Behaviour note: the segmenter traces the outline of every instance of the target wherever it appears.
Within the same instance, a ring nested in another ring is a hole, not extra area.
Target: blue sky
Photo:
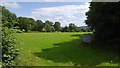
[[[61,26],[64,26],[70,24],[68,23],[73,23],[77,25],[78,26],[84,26],[85,24],[83,23],[86,18],[85,13],[86,12],[89,10],[89,3],[87,2],[52,2],[52,1],[50,2],[46,0],[47,1],[37,2],[12,2],[10,1],[5,3],[4,6],[12,12],[16,14],[18,16],[30,17],[35,19],[35,20],[39,19],[43,21],[44,22],[45,20],[49,20],[55,22],[55,21],[59,21],[61,22]],[[70,0],[72,1],[74,0]]]
[[[87,2],[91,0],[89,0],[6,0],[9,2]]]
[[[14,7],[6,6],[6,8],[13,12],[17,14],[17,16],[29,16],[34,9],[41,8],[45,8],[58,6],[69,5],[79,5],[80,3],[83,4],[80,2],[61,2],[63,3],[59,2],[17,2],[18,5],[19,3],[19,7],[15,7],[14,5]]]

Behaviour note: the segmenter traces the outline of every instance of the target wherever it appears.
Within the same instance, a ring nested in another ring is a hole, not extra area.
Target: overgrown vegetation
[[[98,43],[98,44],[100,43],[104,43],[100,46],[102,47],[106,47],[104,46],[107,44],[106,48],[107,47],[108,48],[113,48],[111,49],[115,48],[114,49],[113,51],[117,50],[118,54],[119,53],[120,45],[120,2],[100,2],[102,3],[96,2],[91,2],[90,5],[90,10],[86,13],[87,17],[86,24],[91,27],[91,29],[95,31],[94,34],[94,41]]]
[[[19,49],[17,45],[16,47],[16,44],[17,42],[15,38],[13,38],[12,34],[14,31],[13,27],[14,29],[14,25],[17,21],[17,16],[13,13],[8,10],[4,7],[0,6],[1,9],[2,7],[2,22],[0,22],[1,25],[2,23],[2,38],[1,36],[2,40],[2,44],[1,42],[2,46],[2,65],[3,67],[10,66],[10,67],[15,65],[15,63],[16,65],[15,60],[19,53]]]
[[[5,66],[14,66],[15,64],[15,60],[19,53],[18,45],[17,47],[16,44],[17,43],[15,38],[13,38],[11,34],[13,31],[9,30],[7,27],[3,27],[2,30],[2,65]]]

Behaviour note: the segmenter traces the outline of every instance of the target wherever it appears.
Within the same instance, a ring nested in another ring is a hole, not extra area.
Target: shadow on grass
[[[98,49],[98,52],[96,48],[95,50],[91,48],[86,46],[87,45],[89,44],[84,44],[80,42],[80,39],[76,39],[68,42],[65,42],[61,43],[53,44],[54,46],[53,48],[43,49],[42,48],[42,52],[38,52],[34,53],[34,55],[40,58],[53,61],[53,62],[64,63],[72,62],[73,64],[73,66],[81,65],[82,66],[93,66],[98,65],[105,62],[109,62],[112,61],[112,63],[117,63],[116,58],[112,58],[115,56],[113,54],[109,53],[100,52]],[[74,34],[76,35],[71,35],[71,37],[82,37],[82,35],[78,34]]]

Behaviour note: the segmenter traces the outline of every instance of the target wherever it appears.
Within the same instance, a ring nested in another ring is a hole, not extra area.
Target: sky
[[[14,2],[87,2],[91,0],[1,0],[1,1]]]
[[[81,1],[80,3],[79,0],[75,0],[77,1],[79,2],[73,2],[76,1],[74,0],[56,0],[58,1],[54,0],[40,0],[40,2],[37,2],[37,0],[34,2],[31,0],[33,2],[25,2],[21,0],[20,0],[21,2],[18,2],[19,0],[17,0],[17,3],[15,0],[9,0],[9,1],[3,4],[7,9],[14,13],[19,17],[19,16],[26,17],[34,18],[36,20],[40,19],[41,20],[44,22],[45,20],[49,20],[53,22],[53,23],[57,21],[61,22],[61,26],[63,26],[63,27],[67,25],[68,27],[69,23],[73,23],[78,26],[85,26],[86,24],[85,25],[84,21],[86,18],[85,14],[89,9],[89,5],[88,0],[85,1],[81,0]],[[65,1],[67,2],[64,2]]]

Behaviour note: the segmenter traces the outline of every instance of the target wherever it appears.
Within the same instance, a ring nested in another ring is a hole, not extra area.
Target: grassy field
[[[99,50],[91,48],[85,44],[81,43],[80,39],[81,39],[83,33],[18,33],[14,35],[16,36],[16,38],[20,41],[21,53],[21,55],[19,57],[18,65],[23,66],[117,66],[118,64],[116,62],[116,58],[111,58],[114,57],[114,54],[103,52],[102,52]]]

